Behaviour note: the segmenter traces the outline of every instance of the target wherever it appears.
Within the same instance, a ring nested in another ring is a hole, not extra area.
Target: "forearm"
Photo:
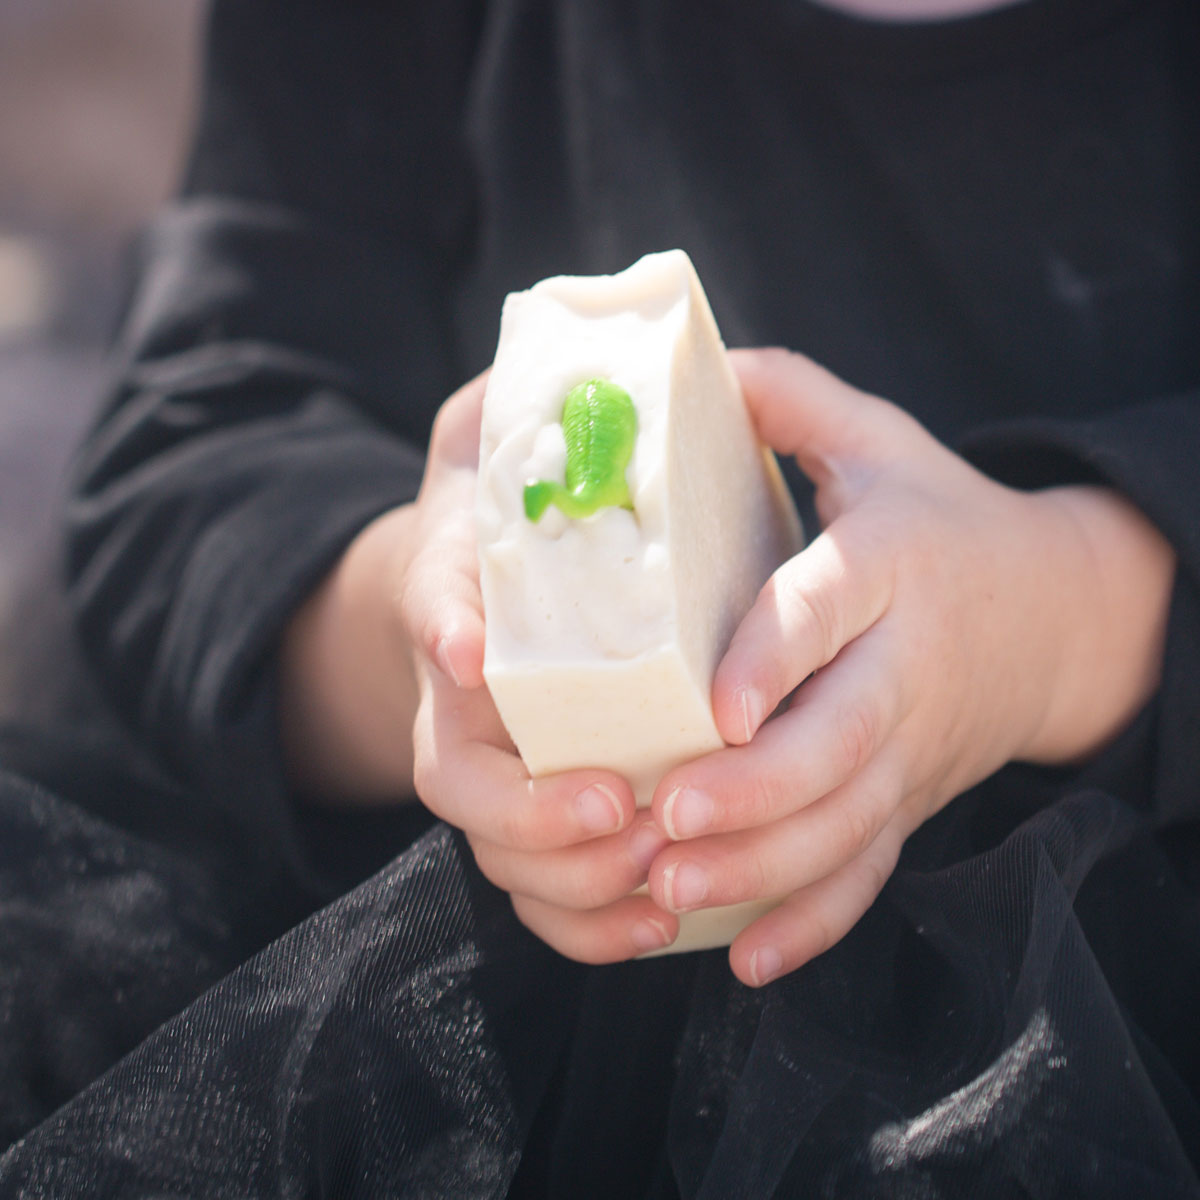
[[[197,780],[228,769],[241,777],[249,743],[276,776],[276,721],[263,689],[289,616],[365,523],[415,495],[435,407],[459,378],[448,328],[445,262],[454,261],[472,227],[459,118],[476,35],[474,15],[456,5],[425,12],[329,6],[319,20],[278,23],[277,5],[229,0],[212,6],[197,130],[179,200],[140,239],[141,279],[116,353],[114,391],[76,461],[68,520],[67,572],[82,643],[100,679],[175,765]],[[380,180],[412,181],[381,204]]]
[[[416,518],[412,504],[387,512],[364,529],[289,623],[281,642],[279,666],[279,715],[286,768],[293,786],[307,798],[327,803],[383,803],[412,794],[412,728],[418,700],[411,650],[398,617],[399,595]],[[391,589],[395,605],[380,604],[381,589]]]

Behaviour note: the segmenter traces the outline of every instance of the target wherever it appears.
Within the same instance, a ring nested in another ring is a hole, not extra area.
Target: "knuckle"
[[[539,799],[535,781],[525,776],[522,781],[507,780],[505,795],[495,797],[489,808],[498,810],[499,842],[507,848],[527,853],[551,850],[566,843],[557,834],[558,824],[552,819],[552,807]]]
[[[876,711],[866,703],[860,701],[844,707],[837,716],[835,727],[835,736],[845,775],[854,775],[869,761],[877,746],[880,724]]]
[[[835,928],[829,914],[820,907],[816,907],[810,916],[811,955],[821,954],[836,944],[840,939],[840,934]]]
[[[726,904],[763,898],[776,894],[781,890],[781,886],[775,881],[764,860],[759,854],[746,855],[738,864],[727,883],[721,890],[724,894],[722,898]]]
[[[572,895],[570,899],[570,907],[581,910],[595,910],[605,906],[622,895],[618,889],[614,895],[614,889],[606,880],[597,875],[583,872],[575,874],[572,883]]]
[[[391,615],[408,637],[411,643],[431,659],[436,640],[436,631],[431,628],[429,608],[422,590],[422,555],[419,551],[389,594]]]
[[[453,440],[454,431],[458,423],[456,408],[452,403],[444,403],[439,408],[432,423],[429,440],[430,452],[431,457],[438,458],[445,454],[447,441]]]
[[[424,752],[421,739],[415,729],[414,736],[413,786],[417,797],[435,814],[439,813],[437,781],[439,777],[435,762],[430,755]]]
[[[528,851],[536,849],[536,839],[532,836],[526,809],[506,806],[501,811],[498,819],[500,844],[515,850]]]
[[[840,843],[843,861],[848,861],[858,857],[874,840],[876,829],[875,823],[869,811],[857,805],[851,804],[843,807],[839,813],[840,829]]]
[[[755,352],[765,361],[769,361],[785,367],[797,358],[796,354],[788,347],[777,345],[758,347]]]
[[[509,896],[510,903],[519,921],[536,936],[561,953],[570,955],[563,945],[557,929],[557,922],[551,922],[546,920],[543,904],[522,895],[514,893]]]
[[[413,593],[413,574],[410,568],[388,594],[387,601],[391,618],[405,631],[413,632],[418,625]]]
[[[596,945],[586,918],[571,914],[519,895],[513,894],[510,899],[516,916],[529,930],[559,953],[577,962],[597,964],[605,960]]]
[[[468,837],[469,842],[476,864],[481,872],[494,886],[506,891],[511,890],[511,882],[504,868],[504,856],[488,843]]]
[[[801,625],[808,627],[819,651],[820,666],[831,662],[843,644],[842,623],[837,605],[830,589],[812,586],[804,582],[796,571],[780,575],[778,582],[782,590],[780,599],[797,613]]]
[[[863,862],[863,870],[865,879],[864,888],[868,901],[873,901],[883,890],[891,875],[892,871],[890,863],[873,857],[867,857]]]
[[[760,826],[770,821],[778,815],[783,798],[778,780],[768,773],[757,771],[749,774],[741,784],[736,802],[729,808],[738,815],[738,826]]]

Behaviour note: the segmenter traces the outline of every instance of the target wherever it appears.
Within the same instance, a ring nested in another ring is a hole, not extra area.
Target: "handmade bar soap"
[[[721,747],[710,702],[713,674],[737,624],[774,568],[801,547],[801,526],[776,462],[756,438],[706,298],[687,254],[677,250],[649,255],[613,276],[550,278],[507,298],[483,408],[477,517],[486,638],[484,675],[498,710],[529,771],[536,775],[585,766],[608,767],[626,776],[643,806],[670,767]],[[766,904],[688,914],[673,950],[725,944]]]

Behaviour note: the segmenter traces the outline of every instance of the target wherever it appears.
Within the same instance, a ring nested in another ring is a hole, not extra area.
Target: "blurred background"
[[[149,214],[172,193],[181,167],[194,105],[202,0],[0,0],[0,717],[36,706],[35,682],[22,675],[21,664],[43,659],[26,643],[57,623],[30,619],[59,603],[56,593],[56,513],[69,456],[105,386],[105,355],[124,293],[130,244]]]

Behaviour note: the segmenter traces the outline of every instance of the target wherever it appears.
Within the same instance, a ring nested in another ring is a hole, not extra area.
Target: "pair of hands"
[[[731,968],[743,982],[757,986],[799,966],[841,938],[870,906],[894,867],[905,838],[937,809],[1011,759],[1064,763],[1087,756],[1123,727],[1157,687],[1174,558],[1168,544],[1141,515],[1113,492],[1083,486],[1020,494],[982,476],[892,404],[861,393],[797,354],[764,349],[733,353],[748,407],[763,440],[780,454],[793,455],[814,484],[823,533],[774,574],[741,624],[716,672],[712,706],[727,748],[673,770],[658,784],[651,809],[636,812],[629,785],[610,771],[580,770],[531,781],[482,683],[483,626],[472,515],[482,379],[448,399],[436,423],[418,501],[370,525],[294,622],[284,646],[284,731],[291,762],[312,791],[381,798],[404,792],[410,768],[418,795],[435,814],[465,831],[484,875],[511,894],[516,913],[529,928],[567,956],[591,962],[618,961],[671,943],[682,911],[764,897],[786,898],[740,934],[730,949]],[[786,711],[765,719],[790,695]]]

